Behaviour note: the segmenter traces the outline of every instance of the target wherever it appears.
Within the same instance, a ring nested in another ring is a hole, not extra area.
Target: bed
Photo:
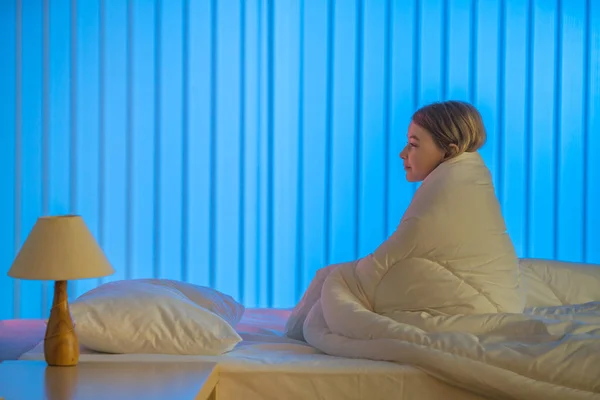
[[[288,338],[283,335],[285,323],[290,314],[289,310],[259,308],[246,310],[242,319],[236,327],[243,339],[232,352],[219,356],[182,356],[141,354],[123,355],[101,354],[82,348],[79,363],[136,361],[147,362],[192,362],[201,360],[218,362],[220,373],[218,400],[239,399],[396,399],[455,399],[472,400],[484,398],[444,383],[413,367],[394,363],[335,357],[325,355],[303,342]],[[45,325],[43,320],[0,320],[0,360],[43,360],[43,338]]]
[[[70,305],[81,343],[106,353],[81,350],[80,362],[216,362],[221,375],[217,390],[219,399],[476,399],[485,396],[501,399],[600,400],[600,269],[597,265],[538,259],[518,259],[505,227],[488,170],[479,155],[466,153],[438,167],[420,187],[394,234],[367,257],[319,269],[294,310],[245,309],[225,294],[183,282],[163,280],[135,280],[107,283],[82,295]],[[1,356],[30,360],[42,360],[43,321],[7,321],[0,326]],[[219,354],[214,356],[176,356],[167,354]]]

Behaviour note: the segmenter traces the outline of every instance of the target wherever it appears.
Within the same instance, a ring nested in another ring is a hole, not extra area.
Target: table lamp
[[[67,285],[68,280],[95,278],[113,274],[114,270],[81,217],[76,215],[42,217],[38,219],[16,257],[8,273],[11,277],[30,280],[55,280],[53,301],[44,339],[44,355],[48,366],[76,366],[79,358],[79,346],[68,304]]]

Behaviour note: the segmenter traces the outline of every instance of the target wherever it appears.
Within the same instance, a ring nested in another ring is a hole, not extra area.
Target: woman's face
[[[404,167],[406,174],[406,179],[410,182],[418,182],[423,180],[445,159],[445,152],[437,146],[429,132],[413,122],[408,127],[408,142],[406,146],[400,154],[400,158],[404,161]]]

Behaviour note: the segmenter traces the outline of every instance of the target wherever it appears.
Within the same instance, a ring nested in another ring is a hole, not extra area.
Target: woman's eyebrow
[[[420,141],[420,140],[417,136],[413,135],[411,135],[410,134],[409,139],[414,139],[418,141]]]

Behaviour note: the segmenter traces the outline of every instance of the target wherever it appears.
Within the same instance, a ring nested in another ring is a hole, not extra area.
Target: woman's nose
[[[401,151],[399,155],[402,160],[406,159],[407,147],[408,146],[405,146],[402,151]]]

